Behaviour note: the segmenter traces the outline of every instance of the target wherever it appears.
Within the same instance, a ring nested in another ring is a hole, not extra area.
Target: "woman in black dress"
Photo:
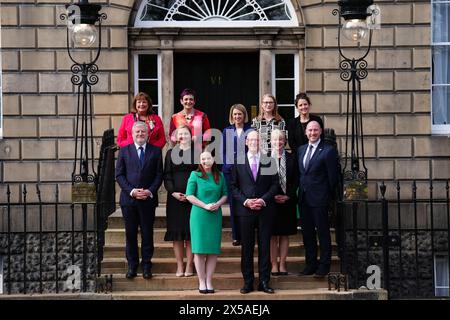
[[[305,93],[298,93],[295,99],[295,105],[300,116],[290,120],[287,127],[288,131],[288,140],[290,149],[295,153],[296,153],[298,147],[309,142],[305,134],[305,130],[307,125],[310,121],[317,121],[322,129],[322,134],[321,139],[324,140],[323,133],[324,135],[324,125],[322,119],[318,116],[310,113],[311,104],[310,99]]]
[[[296,214],[297,200],[297,191],[299,183],[299,176],[297,158],[296,154],[293,152],[290,153],[285,150],[286,138],[284,131],[275,128],[271,135],[272,157],[276,159],[280,184],[279,189],[279,193],[275,196],[276,210],[271,241],[271,253],[272,275],[287,275],[286,260],[289,248],[289,235],[293,235],[297,233],[297,218]]]
[[[165,157],[164,174],[164,185],[167,191],[166,217],[167,229],[164,239],[166,241],[173,241],[173,246],[177,264],[176,277],[193,276],[193,257],[190,240],[190,227],[189,223],[190,217],[191,205],[187,200],[185,194],[188,180],[191,172],[196,170],[198,166],[195,162],[194,148],[192,148],[192,136],[189,126],[181,125],[176,132],[177,143],[172,149],[168,151]],[[185,270],[183,261],[184,255],[184,247],[186,247],[186,255],[187,261]]]

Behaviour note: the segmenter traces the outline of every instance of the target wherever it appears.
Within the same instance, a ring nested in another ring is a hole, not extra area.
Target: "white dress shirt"
[[[138,158],[140,158],[140,153],[143,152],[144,152],[145,155],[146,145],[146,143],[145,142],[142,146],[140,145],[135,142],[134,144],[138,155]],[[133,197],[133,193],[136,189],[137,188],[133,188],[130,193],[130,196]],[[153,198],[153,195],[149,189],[150,195],[150,197]],[[141,147],[144,149],[142,151],[138,149]]]
[[[311,160],[321,140],[320,141],[320,137],[316,142],[311,144],[312,143],[308,144],[305,155],[303,159],[303,165],[305,166],[307,154],[308,154],[308,151],[311,145],[313,146],[313,149],[311,151],[311,158],[310,158]]]

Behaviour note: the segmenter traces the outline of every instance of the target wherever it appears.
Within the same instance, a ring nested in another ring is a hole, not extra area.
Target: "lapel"
[[[298,161],[299,161],[301,169],[302,169],[303,172],[305,169],[304,165],[304,161],[303,161],[308,145],[308,144],[301,146],[299,149],[300,152]]]
[[[143,168],[140,169],[142,169],[148,165],[149,164],[149,160],[151,156],[151,150],[148,143],[147,142],[144,156],[144,163]]]
[[[245,168],[251,180],[255,182],[254,177],[253,179],[253,174],[251,170],[250,164],[248,160],[247,154],[246,153],[245,160]],[[258,174],[257,177],[258,179]]]
[[[136,163],[139,165],[136,167],[140,168],[140,163],[138,155],[138,151],[134,143],[133,143],[128,146],[129,150],[130,158],[132,162],[132,163]]]

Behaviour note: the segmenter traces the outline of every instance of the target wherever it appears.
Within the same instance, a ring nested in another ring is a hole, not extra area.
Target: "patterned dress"
[[[284,132],[287,139],[287,134],[285,121],[282,118],[279,122],[274,118],[268,121],[264,119],[260,119],[257,117],[252,120],[252,127],[257,130],[260,136],[261,142],[261,151],[266,154],[271,154],[271,132],[276,129],[278,129]]]
[[[196,109],[195,108],[193,116],[186,117],[184,112],[182,111],[172,115],[170,122],[169,133],[170,140],[174,145],[176,142],[175,131],[179,126],[183,125],[187,125],[191,130],[192,137],[195,137],[201,141],[209,140],[209,137],[205,135],[206,131],[211,128],[209,120],[206,114]]]

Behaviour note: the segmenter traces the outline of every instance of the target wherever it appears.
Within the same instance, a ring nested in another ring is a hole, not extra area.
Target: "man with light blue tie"
[[[121,148],[118,157],[116,168],[116,179],[121,188],[120,203],[125,223],[126,239],[126,256],[128,263],[128,270],[126,277],[131,279],[137,276],[137,271],[139,263],[138,242],[137,237],[139,226],[141,233],[141,262],[143,277],[149,280],[152,276],[151,269],[152,265],[151,261],[154,249],[153,236],[153,226],[155,215],[155,209],[158,205],[158,190],[162,183],[163,170],[161,149],[148,144],[148,128],[146,122],[136,121],[132,128],[132,132],[134,143]]]
[[[260,138],[257,131],[250,131],[246,138],[246,144],[248,148],[247,154],[243,157],[237,157],[245,160],[244,163],[233,164],[230,184],[230,188],[235,201],[236,207],[235,213],[241,236],[241,270],[244,280],[244,287],[239,291],[243,294],[251,293],[254,289],[254,265],[255,229],[257,230],[258,248],[258,267],[259,279],[258,290],[267,293],[274,293],[274,290],[269,286],[271,266],[270,259],[270,241],[272,233],[272,227],[275,214],[274,197],[278,192],[279,185],[277,167],[274,159],[264,154],[260,153]]]
[[[314,274],[318,277],[324,277],[329,273],[331,264],[331,256],[332,252],[330,230],[328,214],[328,206],[333,194],[337,183],[338,173],[338,157],[336,149],[331,146],[320,139],[322,131],[319,123],[315,121],[310,121],[306,128],[306,133],[309,143],[298,148],[298,157],[300,177],[299,180],[299,201],[303,239],[305,250],[306,265],[301,274],[306,275],[310,275]],[[317,249],[316,229],[319,240],[320,248],[320,260],[317,262]]]

